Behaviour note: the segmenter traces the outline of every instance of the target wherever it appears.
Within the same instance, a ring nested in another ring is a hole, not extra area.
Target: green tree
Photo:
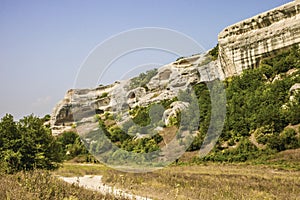
[[[62,152],[60,146],[56,140],[52,135],[50,130],[43,125],[43,119],[40,119],[32,115],[25,117],[18,122],[15,122],[12,115],[8,114],[2,118],[0,122],[0,160],[4,164],[6,172],[10,173],[21,170],[30,170],[35,168],[52,169],[57,167],[58,163],[62,161]]]

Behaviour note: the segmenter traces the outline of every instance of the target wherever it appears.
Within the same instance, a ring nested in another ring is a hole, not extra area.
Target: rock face
[[[176,117],[178,112],[185,110],[189,105],[187,102],[175,101],[177,102],[173,102],[170,106],[170,109],[168,109],[164,112],[163,119],[165,124],[169,124],[170,122],[170,118],[172,117]]]
[[[98,126],[94,118],[95,114],[102,114],[106,112],[118,115],[122,113],[119,117],[121,121],[129,117],[128,110],[137,106],[147,106],[152,103],[156,103],[168,99],[172,99],[177,96],[180,91],[184,91],[191,86],[200,82],[205,82],[241,74],[244,69],[252,68],[256,67],[261,59],[274,53],[282,49],[290,47],[291,45],[300,43],[300,1],[296,1],[284,5],[233,25],[225,29],[219,35],[219,58],[213,62],[207,54],[199,55],[195,55],[187,58],[183,58],[159,68],[156,75],[144,86],[130,89],[130,80],[118,82],[107,86],[100,86],[94,89],[79,89],[69,90],[63,100],[57,104],[53,111],[50,122],[53,134],[59,134],[65,131],[71,130],[77,126],[77,129],[88,129]],[[164,116],[165,123],[180,110],[188,106],[178,101],[173,104],[171,109],[165,111]]]
[[[55,135],[59,134],[65,131],[69,131],[75,128],[75,121],[89,121],[91,117],[92,117],[96,114],[100,114],[106,111],[110,111],[111,107],[110,106],[110,97],[107,95],[119,84],[117,83],[107,86],[100,86],[94,89],[72,89],[67,92],[63,100],[60,101],[53,110],[50,121],[50,125],[53,133]]]
[[[295,99],[295,96],[299,93],[300,89],[300,83],[297,83],[295,84],[291,87],[289,91],[290,93],[290,99],[289,97],[290,101],[291,102],[293,103]]]
[[[291,87],[289,91],[291,92],[289,93],[294,93],[292,92],[296,93],[299,92],[300,88],[300,83],[297,83],[295,84]]]
[[[179,59],[158,69],[157,74],[143,87],[139,87],[130,89],[130,80],[121,81],[107,86],[100,86],[94,89],[75,89],[69,90],[62,101],[57,104],[52,113],[50,123],[52,129],[52,133],[55,135],[62,133],[64,131],[69,131],[75,128],[79,129],[86,128],[84,125],[95,126],[94,118],[95,114],[102,114],[106,112],[118,115],[123,112],[122,116],[119,116],[121,122],[129,118],[128,110],[137,106],[147,106],[153,103],[157,103],[168,99],[172,99],[177,96],[180,91],[184,91],[199,82],[210,81],[220,77],[219,73],[221,70],[217,62],[208,62],[210,57],[203,55],[196,55],[191,57]],[[184,104],[178,102],[174,102],[170,110],[165,111],[165,121],[168,122],[169,117],[174,116],[178,110],[184,109]]]
[[[274,53],[279,50],[286,48],[294,44],[300,44],[300,1],[294,1],[258,15],[252,18],[240,22],[226,28],[219,34],[219,57],[225,77],[241,74],[244,69],[255,68],[261,59]]]

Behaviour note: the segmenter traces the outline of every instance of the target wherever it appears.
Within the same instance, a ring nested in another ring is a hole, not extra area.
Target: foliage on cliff
[[[299,48],[295,46],[289,50],[282,52],[274,57],[265,59],[258,68],[244,71],[242,75],[229,78],[225,81],[227,98],[227,112],[225,125],[221,136],[213,153],[209,155],[206,159],[212,160],[231,161],[244,161],[252,158],[256,158],[264,154],[290,149],[299,148],[300,144],[299,130],[296,128],[287,128],[288,125],[295,125],[300,123],[300,93],[291,94],[289,90],[296,83],[300,83],[300,64],[299,60],[300,54]],[[292,102],[290,96],[294,95]],[[255,146],[255,139],[257,143]]]
[[[147,90],[146,85],[151,79],[153,77],[157,74],[157,69],[151,69],[153,70],[149,70],[145,73],[142,73],[138,76],[136,77],[131,79],[130,82],[130,90],[138,87],[145,87]]]
[[[131,161],[137,161],[137,157],[129,157],[135,155],[126,152],[141,153],[148,153],[153,152],[159,149],[158,145],[162,139],[160,135],[155,135],[151,137],[143,137],[142,135],[153,131],[154,127],[150,126],[139,127],[134,125],[133,121],[124,123],[122,128],[116,125],[116,122],[112,120],[110,115],[107,114],[105,118],[98,118],[100,130],[93,131],[87,134],[83,140],[89,151],[98,158],[104,161],[111,163],[115,162],[119,163]],[[128,135],[133,131],[134,131],[135,135]],[[137,131],[140,131],[140,137],[137,135]],[[139,157],[144,159],[142,155]],[[136,129],[138,130],[130,130],[132,129]],[[87,142],[92,141],[94,142]]]
[[[211,56],[212,60],[217,60],[218,59],[219,51],[219,44],[217,44],[214,48],[209,51],[208,54]]]
[[[256,69],[245,70],[242,75],[229,78],[225,80],[227,101],[227,111],[224,129],[213,151],[203,160],[228,161],[245,161],[249,159],[255,159],[263,155],[270,154],[288,149],[300,148],[300,143],[299,130],[295,128],[285,128],[289,125],[295,125],[300,123],[300,92],[294,94],[290,94],[290,88],[296,83],[300,83],[300,64],[299,60],[300,54],[298,47],[293,47],[261,62],[260,66]],[[207,133],[211,116],[211,110],[210,93],[205,83],[199,83],[193,88],[197,98],[200,112],[200,120],[198,133],[188,150],[190,151],[199,150]],[[115,127],[108,132],[111,139],[124,149],[139,152],[133,146],[147,147],[147,141],[150,141],[155,151],[160,140],[144,141],[140,144],[131,137],[123,139],[125,132],[138,132],[130,129],[136,128],[135,124],[125,124],[128,128],[118,134],[114,134]],[[139,132],[142,132],[150,124],[149,111],[151,106],[146,107],[137,107],[131,111],[135,123],[137,123],[141,126]],[[212,55],[217,55],[216,47]],[[291,102],[290,95],[294,95]],[[174,122],[174,124],[179,124],[179,122]],[[180,116],[179,118],[174,120],[180,120]]]

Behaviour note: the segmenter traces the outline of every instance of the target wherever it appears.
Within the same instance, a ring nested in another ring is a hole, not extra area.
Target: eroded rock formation
[[[100,86],[94,89],[75,89],[69,90],[62,101],[57,104],[53,111],[50,122],[53,134],[55,135],[74,129],[77,125],[77,129],[86,126],[83,124],[93,124],[95,120],[95,114],[102,114],[106,112],[118,115],[118,114],[123,113],[120,120],[121,121],[129,117],[128,110],[137,106],[147,106],[153,103],[157,103],[167,99],[171,99],[177,96],[180,91],[184,91],[193,85],[202,81],[210,81],[219,78],[221,69],[218,67],[217,62],[208,62],[209,57],[202,55],[197,55],[187,58],[183,58],[159,68],[156,75],[143,87],[137,87],[130,90],[130,80],[125,80],[106,86]],[[174,106],[163,116],[167,116],[165,120],[168,123],[168,117],[172,117],[177,110],[182,107]],[[174,103],[174,105],[179,105],[178,103]]]
[[[292,45],[300,43],[300,1],[294,1],[289,3],[240,22],[225,28],[219,35],[219,57],[225,77],[241,74],[244,69],[255,68],[263,57],[269,56],[277,51],[291,46]]]
[[[205,54],[201,55],[196,55],[186,58],[179,59],[158,69],[157,73],[145,86],[129,89],[130,80],[118,82],[107,86],[100,86],[94,89],[79,89],[69,90],[63,100],[57,104],[53,111],[50,122],[52,128],[53,134],[59,134],[65,131],[70,130],[77,126],[82,129],[92,129],[88,126],[98,127],[94,118],[95,114],[101,114],[108,112],[119,115],[124,109],[128,114],[128,109],[138,106],[147,106],[151,104],[176,97],[181,90],[185,90],[192,85],[199,83],[228,77],[241,74],[244,69],[252,68],[256,67],[261,59],[280,50],[300,43],[300,1],[294,1],[274,9],[233,25],[225,29],[219,35],[219,58],[215,61],[211,61],[209,56]],[[175,102],[170,110],[167,110],[164,114],[164,121],[168,123],[168,117],[173,116],[177,109],[184,109],[185,105]],[[120,118],[128,118],[129,115],[123,114]]]

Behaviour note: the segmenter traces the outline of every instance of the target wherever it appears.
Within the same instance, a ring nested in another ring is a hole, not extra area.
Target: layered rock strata
[[[271,55],[282,49],[288,48],[292,45],[300,43],[300,1],[294,1],[284,5],[237,23],[226,28],[220,33],[218,38],[219,46],[219,57],[225,77],[241,74],[244,69],[255,68],[263,58]]]

